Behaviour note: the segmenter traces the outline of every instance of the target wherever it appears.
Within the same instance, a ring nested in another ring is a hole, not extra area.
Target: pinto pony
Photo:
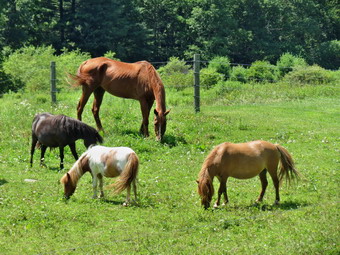
[[[214,207],[218,207],[220,203],[220,198],[223,193],[226,204],[228,200],[226,182],[229,177],[233,177],[239,179],[247,179],[259,175],[262,185],[262,189],[257,201],[262,201],[264,195],[268,184],[266,173],[269,172],[274,184],[276,195],[275,203],[278,204],[280,200],[279,191],[279,186],[285,176],[288,182],[295,177],[301,176],[295,168],[293,160],[291,156],[286,149],[279,145],[270,143],[265,141],[252,141],[252,142],[236,144],[228,143],[223,143],[215,147],[209,154],[205,160],[200,171],[198,181],[198,192],[201,197],[201,204],[207,209],[210,205],[214,193],[213,180],[216,175],[220,183],[218,193],[218,197]],[[281,163],[278,171],[279,161]]]
[[[71,78],[75,80],[75,86],[82,85],[82,94],[77,107],[77,116],[80,121],[83,110],[91,94],[94,93],[94,98],[92,110],[93,114],[98,130],[102,130],[102,125],[99,116],[99,112],[105,91],[115,96],[125,98],[139,100],[142,113],[143,121],[140,129],[140,133],[147,137],[149,134],[148,128],[150,111],[155,100],[156,100],[156,107],[154,111],[155,116],[154,121],[155,132],[157,140],[161,140],[166,130],[166,116],[170,111],[166,110],[165,101],[165,90],[162,82],[154,67],[149,62],[143,61],[132,63],[126,63],[102,57],[98,57],[83,62],[78,69],[77,76],[70,75]]]
[[[131,185],[132,183],[135,199],[137,199],[136,177],[138,173],[139,161],[135,152],[131,149],[127,147],[106,147],[97,145],[90,148],[77,160],[73,166],[60,180],[64,187],[64,196],[68,199],[74,193],[79,179],[88,171],[92,176],[93,192],[93,198],[97,198],[97,190],[98,182],[99,180],[100,197],[104,197],[103,186],[103,177],[113,178],[119,176],[119,179],[114,183],[115,193],[119,193],[127,188],[127,196],[124,205],[127,205],[130,201],[130,195]]]
[[[44,157],[47,147],[54,148],[59,147],[60,157],[60,169],[64,169],[64,147],[68,145],[76,161],[78,158],[75,142],[79,139],[83,139],[85,147],[88,148],[90,145],[103,142],[103,139],[97,131],[97,130],[78,120],[62,115],[53,115],[49,113],[42,113],[40,114],[36,114],[33,120],[32,127],[32,140],[30,164],[32,168],[33,162],[33,157],[36,147],[41,147],[41,153],[40,164],[44,165]]]

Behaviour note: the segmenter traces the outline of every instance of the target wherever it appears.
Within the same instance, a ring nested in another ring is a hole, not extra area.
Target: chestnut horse
[[[72,167],[60,180],[64,187],[64,196],[68,199],[74,193],[79,179],[88,171],[92,176],[93,192],[93,198],[97,198],[97,186],[99,180],[100,197],[104,197],[103,186],[103,177],[107,177],[111,178],[119,176],[119,179],[114,184],[115,192],[118,193],[126,189],[127,189],[127,196],[124,205],[127,205],[130,201],[130,196],[131,185],[132,183],[135,199],[137,199],[136,177],[138,173],[139,161],[135,152],[131,149],[127,147],[106,147],[97,145],[91,147],[84,153],[81,156]]]
[[[115,96],[125,98],[139,100],[142,113],[143,121],[140,129],[140,133],[147,137],[149,134],[148,128],[150,111],[152,107],[154,100],[156,100],[156,107],[154,111],[155,116],[154,120],[154,124],[157,140],[161,140],[166,130],[166,116],[170,111],[166,110],[165,101],[165,92],[163,84],[158,74],[153,66],[149,62],[143,61],[132,63],[126,63],[102,57],[98,57],[86,61],[81,64],[76,76],[69,76],[75,80],[75,86],[82,85],[82,95],[79,101],[77,109],[77,116],[80,121],[81,117],[84,108],[91,94],[94,93],[94,100],[92,110],[93,114],[98,130],[102,130],[102,125],[99,116],[99,111],[105,91]]]
[[[278,144],[274,144],[264,141],[252,141],[252,142],[236,144],[230,143],[223,143],[215,147],[209,154],[205,160],[199,173],[198,186],[198,192],[201,197],[201,204],[207,209],[210,205],[214,193],[213,180],[215,175],[221,183],[218,192],[218,197],[214,207],[219,207],[221,195],[224,194],[225,204],[228,200],[226,182],[229,177],[233,177],[239,179],[245,179],[252,178],[259,174],[262,186],[262,189],[257,201],[262,201],[264,195],[268,184],[266,173],[269,172],[274,184],[276,195],[275,203],[278,204],[280,200],[279,191],[279,186],[285,176],[288,182],[295,177],[299,177],[299,173],[295,168],[293,160],[291,156],[287,150]],[[279,162],[281,162],[280,166],[278,171]]]

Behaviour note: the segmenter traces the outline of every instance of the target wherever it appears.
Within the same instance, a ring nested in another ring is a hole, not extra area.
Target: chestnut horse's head
[[[155,116],[154,121],[154,125],[156,137],[158,141],[161,141],[163,138],[164,134],[166,130],[166,123],[167,125],[166,115],[171,111],[169,110],[163,113],[162,112],[158,112],[155,108],[154,112]]]
[[[69,199],[73,194],[75,192],[76,186],[73,182],[69,173],[67,173],[61,178],[60,182],[64,185],[64,197],[67,199]]]

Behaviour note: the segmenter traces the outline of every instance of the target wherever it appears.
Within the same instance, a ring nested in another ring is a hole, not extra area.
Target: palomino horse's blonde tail
[[[214,189],[212,179],[210,176],[209,172],[209,168],[204,164],[199,174],[198,185],[198,192],[202,199],[202,203],[206,208],[210,203],[214,193]]]
[[[136,179],[138,173],[139,161],[137,156],[135,153],[131,153],[128,157],[128,160],[118,180],[114,183],[115,193],[119,193],[121,192],[130,186],[132,182]]]
[[[295,165],[292,157],[288,151],[283,147],[280,145],[276,144],[276,146],[281,155],[281,161],[279,174],[279,178],[280,184],[285,176],[286,178],[286,180],[289,184],[294,178],[299,179],[301,175],[295,168]]]

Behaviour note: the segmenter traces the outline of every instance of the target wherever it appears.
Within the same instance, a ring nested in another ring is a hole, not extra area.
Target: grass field
[[[340,254],[339,220],[340,90],[338,85],[322,86],[300,86],[264,84],[211,89],[202,93],[201,113],[194,114],[191,90],[177,91],[167,91],[167,102],[171,111],[164,143],[156,142],[152,126],[149,127],[151,136],[145,139],[138,134],[141,118],[138,102],[105,95],[101,113],[104,130],[104,146],[129,146],[137,152],[141,161],[138,181],[139,205],[122,207],[126,192],[115,196],[107,186],[115,180],[106,179],[106,198],[93,200],[90,174],[83,175],[73,197],[67,201],[62,199],[62,188],[58,181],[75,161],[67,147],[65,154],[65,170],[59,171],[59,150],[47,151],[45,157],[46,169],[39,166],[40,151],[36,151],[33,168],[29,167],[31,123],[35,113],[46,111],[76,117],[75,107],[80,94],[80,90],[60,92],[57,106],[51,106],[48,95],[7,94],[0,98],[0,254]],[[259,139],[277,143],[287,148],[295,160],[297,168],[306,178],[293,186],[283,185],[280,191],[282,204],[274,206],[274,190],[271,179],[263,203],[253,204],[260,191],[260,182],[258,178],[243,180],[230,179],[228,183],[229,205],[220,208],[204,210],[200,204],[195,180],[205,157],[214,146],[223,142],[244,142]],[[95,127],[89,102],[83,114],[83,121]],[[80,140],[77,144],[77,152],[82,153],[85,149]],[[24,180],[33,178],[37,182],[28,182]]]

